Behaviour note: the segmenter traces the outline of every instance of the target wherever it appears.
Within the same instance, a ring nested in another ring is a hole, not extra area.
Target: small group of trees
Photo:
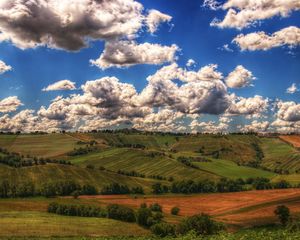
[[[144,191],[142,187],[138,186],[131,188],[130,188],[126,185],[122,185],[117,183],[113,183],[103,187],[101,191],[101,194],[106,195],[123,194],[144,194]]]
[[[36,192],[36,189],[34,183],[30,181],[28,181],[21,183],[17,184],[13,183],[13,184],[10,183],[6,180],[5,180],[0,183],[0,198],[7,198],[26,197],[30,197],[35,196]]]
[[[92,145],[93,146],[86,145],[88,146],[83,147],[75,148],[70,152],[69,151],[68,156],[74,156],[83,155],[87,154],[91,152],[97,151],[98,149],[97,147]]]
[[[116,143],[112,144],[114,147],[125,148],[132,148],[141,149],[145,149],[146,147],[145,145],[137,143]]]
[[[107,215],[106,210],[102,209],[98,206],[84,205],[75,204],[71,205],[55,203],[50,203],[48,207],[48,211],[49,213],[53,213],[61,215],[71,216],[90,217],[106,217]]]
[[[198,236],[204,236],[216,234],[220,232],[225,230],[225,226],[222,224],[214,220],[208,215],[201,213],[203,214],[200,214],[185,218],[177,225],[172,224],[164,222],[161,222],[154,225],[150,228],[152,232],[153,233],[157,236],[162,237],[170,237],[183,236],[191,232]]]
[[[178,161],[183,164],[187,166],[188,167],[195,168],[193,169],[198,169],[200,168],[196,165],[191,162],[193,162],[193,158],[180,156],[180,157],[177,158],[177,162]]]

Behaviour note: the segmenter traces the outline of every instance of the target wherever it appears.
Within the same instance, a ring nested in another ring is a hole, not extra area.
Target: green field
[[[243,166],[239,166],[234,162],[227,160],[223,160],[220,159],[216,160],[211,160],[211,162],[194,162],[194,164],[198,166],[202,169],[208,171],[213,172],[223,177],[230,178],[240,178],[245,179],[253,177],[255,178],[258,177],[263,177],[272,178],[277,175],[276,174],[272,172],[266,171],[259,169]]]
[[[300,170],[300,151],[294,148],[290,145],[277,138],[264,138],[260,141],[262,141],[262,147],[265,157],[264,157],[262,165],[267,168],[273,170],[279,170],[288,171],[288,173],[294,173],[299,170]]]

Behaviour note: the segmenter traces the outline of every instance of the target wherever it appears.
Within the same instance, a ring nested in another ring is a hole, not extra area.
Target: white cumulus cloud
[[[241,34],[234,38],[233,41],[235,43],[239,46],[242,51],[247,50],[251,51],[260,50],[268,50],[272,48],[279,47],[286,45],[290,47],[296,46],[300,44],[300,28],[294,26],[290,26],[290,27],[285,28],[270,35],[269,35],[264,32],[258,32],[250,33],[245,35]]]
[[[152,33],[152,34],[157,31],[158,28],[160,23],[165,22],[170,22],[172,19],[172,17],[166,14],[160,12],[160,11],[153,9],[152,8],[149,12],[148,16],[146,18],[146,23],[148,27],[150,33]]]
[[[227,12],[223,20],[214,19],[211,25],[216,26],[222,28],[233,28],[242,29],[263,20],[271,18],[275,16],[288,17],[292,11],[300,11],[300,2],[297,0],[227,0],[222,6],[223,10],[227,11]],[[215,2],[213,1],[206,1],[209,2]]]
[[[163,46],[159,44],[154,44],[148,43],[138,44],[133,41],[110,41],[105,44],[104,51],[99,58],[95,60],[90,60],[91,64],[103,69],[109,68],[114,66],[117,67],[126,67],[137,64],[153,64],[157,65],[162,64],[166,62],[171,62],[175,61],[176,57],[176,53],[179,49],[177,45],[167,46]]]
[[[17,96],[11,96],[4,99],[0,100],[0,113],[6,113],[16,111],[19,106],[23,105],[20,100],[19,100]]]
[[[244,87],[251,86],[252,82],[252,81],[256,79],[253,75],[251,71],[248,70],[241,65],[238,65],[235,69],[235,70],[230,73],[225,80],[226,83],[228,87],[233,88],[242,88]]]
[[[50,85],[45,88],[42,89],[42,91],[52,91],[69,90],[75,90],[76,88],[75,83],[69,80],[61,80],[59,81],[54,83]]]

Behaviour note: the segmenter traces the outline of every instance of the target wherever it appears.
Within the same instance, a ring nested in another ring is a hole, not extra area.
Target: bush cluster
[[[108,215],[107,214],[105,210],[95,206],[74,204],[72,205],[54,203],[50,203],[48,207],[48,211],[49,213],[53,213],[61,215],[71,216],[90,217],[105,217]]]

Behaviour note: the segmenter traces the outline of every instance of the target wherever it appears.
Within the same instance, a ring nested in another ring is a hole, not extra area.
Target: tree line
[[[16,168],[32,166],[37,165],[45,165],[48,163],[58,164],[67,165],[71,165],[71,162],[63,160],[59,160],[46,158],[42,158],[32,157],[28,155],[26,156],[21,155],[18,153],[9,152],[5,149],[4,148],[0,148],[0,153],[4,154],[0,156],[0,163]]]
[[[216,182],[209,180],[199,180],[201,181],[188,180],[176,181],[171,184],[171,186],[164,185],[161,183],[156,183],[152,185],[152,191],[154,194],[173,193],[181,193],[185,194],[198,193],[212,193],[237,192],[250,190],[255,189],[255,190],[278,189],[284,189],[293,187],[291,184],[284,180],[274,183],[270,182],[270,179],[264,178],[248,178],[247,180],[239,179],[234,180],[225,178],[223,178]],[[296,186],[300,188],[300,185]]]

